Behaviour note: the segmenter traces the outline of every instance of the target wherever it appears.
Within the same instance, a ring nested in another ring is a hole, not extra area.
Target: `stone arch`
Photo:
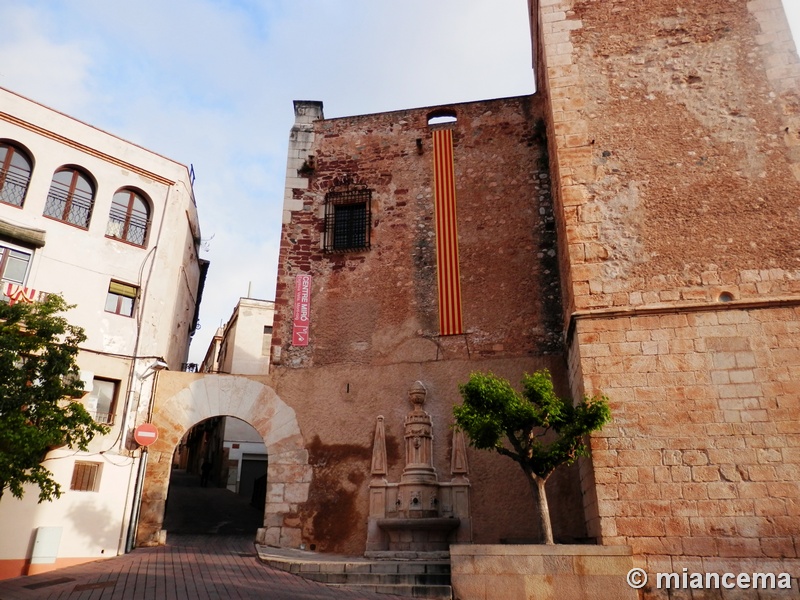
[[[159,430],[159,439],[149,447],[136,540],[139,546],[161,545],[166,541],[162,528],[173,453],[184,434],[193,426],[209,418],[221,416],[233,416],[249,423],[262,435],[269,456],[268,475],[268,492],[265,506],[264,527],[259,529],[257,541],[277,546],[298,547],[301,542],[301,530],[298,522],[290,521],[293,526],[287,526],[285,522],[290,514],[296,514],[299,504],[307,501],[312,472],[294,409],[281,400],[272,388],[248,377],[210,374],[199,378],[192,377],[185,386],[168,398],[157,398],[152,421]],[[162,373],[168,377],[191,377],[183,374]]]

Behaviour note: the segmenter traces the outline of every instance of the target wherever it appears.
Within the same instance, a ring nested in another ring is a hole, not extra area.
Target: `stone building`
[[[94,419],[111,427],[109,434],[95,438],[86,453],[60,448],[49,453],[44,463],[65,492],[59,500],[38,504],[37,488],[28,486],[22,501],[5,493],[0,508],[0,578],[35,573],[125,552],[138,491],[137,478],[141,454],[131,438],[132,429],[148,417],[153,386],[160,368],[179,370],[186,358],[196,319],[197,301],[206,263],[198,258],[199,229],[189,170],[180,164],[0,88],[0,279],[3,301],[34,301],[48,293],[60,293],[74,308],[65,315],[72,324],[83,327],[87,335],[77,359],[87,393],[83,400]]]
[[[556,240],[545,146],[542,100],[537,97],[522,97],[324,120],[320,102],[295,102],[296,122],[291,135],[283,231],[272,338],[272,363],[269,376],[162,374],[155,417],[167,430],[154,447],[139,537],[141,543],[157,542],[169,474],[166,466],[177,442],[195,423],[224,414],[244,419],[262,433],[269,457],[265,527],[259,536],[267,543],[362,555],[367,547],[368,519],[376,517],[369,497],[385,479],[391,498],[406,472],[404,424],[411,408],[408,392],[418,380],[426,390],[423,411],[431,416],[432,441],[425,485],[426,510],[452,514],[462,502],[461,526],[451,539],[491,542],[535,537],[532,521],[519,518],[530,506],[528,485],[514,464],[481,452],[465,456],[452,432],[452,405],[459,400],[458,387],[474,369],[492,370],[518,382],[524,372],[549,367],[565,394],[569,390],[563,350]],[[454,159],[446,163],[456,190],[460,287],[460,320],[440,321],[434,203],[436,193],[435,166],[442,157],[433,142],[435,133],[452,140]],[[566,509],[555,516],[555,536],[562,542],[585,539],[577,470],[566,471],[552,481],[552,495]],[[306,341],[293,319],[296,303],[305,304],[310,320]],[[386,459],[376,468],[376,444],[384,448]],[[468,497],[460,493],[466,477]],[[344,243],[333,235],[345,230]],[[461,328],[443,334],[442,326]],[[503,247],[491,249],[502,238]]]
[[[407,476],[410,439],[431,444],[430,463],[439,491],[461,478],[469,479],[468,514],[449,541],[493,543],[534,537],[529,492],[515,464],[467,449],[459,463],[459,441],[450,428],[459,385],[473,370],[492,371],[517,382],[523,372],[548,367],[564,394],[605,393],[611,398],[614,422],[591,439],[593,456],[549,484],[556,539],[631,548],[636,561],[650,572],[746,572],[754,570],[794,573],[800,571],[800,390],[795,380],[800,369],[800,244],[796,235],[800,192],[800,65],[780,0],[613,1],[543,0],[530,2],[536,95],[325,120],[320,102],[297,101],[290,141],[269,377],[177,376],[162,379],[163,419],[174,429],[156,450],[168,456],[188,425],[219,413],[248,419],[263,435],[270,458],[263,542],[358,554],[374,543],[373,520],[392,511],[382,503]],[[140,536],[143,542],[157,538],[165,491],[161,458],[153,463]],[[424,389],[429,423],[405,400]],[[417,417],[424,433],[409,433],[407,426]],[[400,497],[396,506],[406,509],[412,497]]]
[[[604,545],[627,544],[649,571],[749,572],[753,568],[797,574],[800,569],[800,393],[796,380],[800,363],[800,245],[797,234],[800,188],[800,64],[780,1],[604,2],[545,0],[531,3],[538,86],[546,102],[548,143],[558,235],[565,338],[573,394],[601,390],[613,399],[614,423],[592,439],[593,457],[583,465],[583,494],[588,535]]]

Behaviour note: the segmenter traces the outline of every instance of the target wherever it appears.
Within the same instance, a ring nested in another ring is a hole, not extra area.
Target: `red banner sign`
[[[311,275],[297,275],[295,281],[294,308],[292,340],[292,345],[297,346],[307,346],[309,341],[310,311]]]

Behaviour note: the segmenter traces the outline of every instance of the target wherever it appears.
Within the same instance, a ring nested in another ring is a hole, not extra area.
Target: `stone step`
[[[413,573],[400,574],[388,573],[363,573],[343,572],[339,573],[331,572],[301,572],[297,574],[307,579],[332,584],[373,585],[377,584],[388,585],[450,585],[450,574],[435,574]]]
[[[256,546],[260,560],[267,565],[305,578],[332,586],[408,597],[447,600],[453,598],[450,583],[450,562],[440,558],[436,560],[377,560],[358,557],[339,556],[291,549]]]
[[[452,600],[452,589],[450,585],[428,585],[424,586],[418,585],[362,585],[340,584],[328,584],[332,587],[335,587],[357,591],[396,595],[411,598],[423,598],[435,600]]]

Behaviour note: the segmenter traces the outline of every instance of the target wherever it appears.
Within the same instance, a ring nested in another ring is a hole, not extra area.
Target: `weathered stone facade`
[[[797,237],[800,164],[800,65],[779,0],[666,2],[594,2],[575,0],[544,0],[532,3],[539,85],[546,98],[555,208],[561,241],[560,256],[572,393],[603,391],[613,400],[614,423],[592,439],[593,459],[582,466],[588,533],[602,544],[629,544],[648,571],[765,571],[798,573],[800,545],[800,401],[795,380],[800,364],[797,335],[800,324],[800,244]],[[645,597],[659,596],[652,586],[645,589]]]
[[[324,120],[320,103],[296,102],[297,121],[291,135],[273,342],[273,376],[282,398],[297,410],[302,430],[309,433],[314,474],[310,497],[303,510],[305,542],[322,550],[364,552],[375,417],[386,416],[389,481],[399,479],[403,466],[401,424],[407,410],[405,392],[416,379],[430,391],[426,407],[434,420],[435,468],[441,475],[450,473],[452,405],[459,401],[458,388],[473,370],[492,370],[518,382],[524,372],[549,367],[563,390],[567,388],[554,220],[540,98],[522,97]],[[436,272],[432,130],[437,127],[452,127],[464,334],[448,336],[439,335]],[[533,538],[533,523],[517,517],[530,509],[530,493],[517,466],[507,459],[469,451],[473,540],[493,543],[508,538]],[[325,251],[325,205],[328,192],[367,188],[371,193],[370,248],[349,252]],[[555,519],[556,536],[565,541],[585,538],[576,471],[567,471],[551,483],[554,502],[568,508]],[[307,346],[292,345],[292,316],[296,275],[312,275],[310,340]],[[428,126],[431,115],[455,114],[456,124]]]
[[[452,405],[459,401],[457,388],[473,370],[491,371],[517,382],[524,371],[550,368],[560,389],[576,397],[601,391],[611,398],[614,421],[591,439],[593,457],[548,483],[556,539],[631,547],[634,562],[649,572],[790,572],[796,589],[800,562],[800,244],[796,233],[800,218],[800,66],[779,0],[600,1],[542,0],[531,5],[539,93],[532,96],[325,120],[320,102],[297,102],[289,150],[270,377],[262,379],[296,415],[301,463],[307,497],[287,492],[291,477],[270,480],[264,538],[278,544],[300,544],[322,551],[361,553],[365,548],[376,421],[379,416],[387,482],[401,479],[405,393],[415,380],[425,385],[434,441],[432,463],[438,474],[450,473]],[[516,465],[497,456],[467,450],[472,542],[480,544],[533,537],[529,490]],[[440,336],[438,321],[432,131],[452,129],[464,334]],[[354,248],[329,247],[331,194],[355,191],[368,199],[368,235]],[[293,344],[293,315],[298,277],[310,277],[310,337]],[[431,116],[455,116],[455,124],[428,125]],[[667,597],[650,585],[644,597]]]

